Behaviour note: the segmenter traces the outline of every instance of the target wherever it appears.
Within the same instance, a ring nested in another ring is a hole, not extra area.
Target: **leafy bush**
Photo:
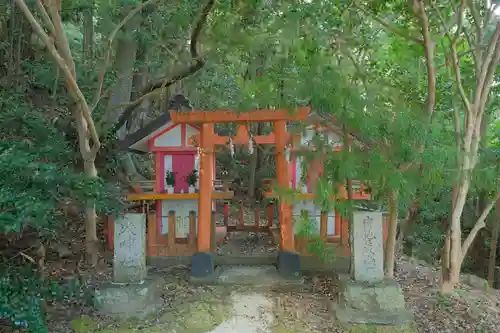
[[[411,243],[412,247],[412,255],[429,263],[434,263],[439,260],[444,242],[445,235],[441,229],[439,222],[428,223],[418,223],[421,221],[417,222],[407,239],[407,241]]]
[[[8,319],[16,326],[26,327],[29,332],[40,333],[48,332],[42,308],[42,304],[47,304],[56,301],[66,300],[71,301],[80,296],[81,286],[79,282],[71,284],[62,285],[53,281],[45,281],[32,265],[17,267],[12,267],[6,263],[1,263],[0,268],[0,318]]]
[[[105,183],[102,179],[88,179],[82,173],[74,172],[77,155],[71,151],[70,144],[64,139],[64,135],[56,130],[38,111],[31,109],[20,100],[14,97],[0,98],[0,223],[0,232],[18,232],[27,226],[40,230],[55,225],[58,220],[57,208],[59,203],[69,198],[81,203],[86,202],[95,203],[98,210],[108,213],[116,212],[121,208],[119,200],[120,196],[117,188]]]
[[[95,204],[98,211],[115,215],[123,206],[119,188],[101,179],[89,179],[82,173],[78,171],[78,154],[73,149],[74,145],[66,140],[65,135],[49,122],[42,111],[29,106],[24,99],[14,94],[0,94],[0,233],[7,235],[21,232],[27,228],[38,231],[40,237],[55,237],[62,218],[59,208],[61,203],[70,200],[83,204]],[[8,319],[15,323],[27,326],[30,332],[48,332],[40,306],[43,300],[58,294],[58,287],[48,281],[44,282],[40,275],[30,267],[18,267],[10,263],[0,262],[0,318]]]

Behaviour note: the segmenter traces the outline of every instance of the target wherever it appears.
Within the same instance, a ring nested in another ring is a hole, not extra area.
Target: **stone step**
[[[213,275],[207,278],[200,279],[200,278],[192,279],[192,282],[197,282],[230,285],[249,285],[261,287],[268,287],[288,285],[301,285],[304,281],[302,277],[293,277],[281,275],[275,265],[247,266],[225,265],[223,266],[218,266]]]

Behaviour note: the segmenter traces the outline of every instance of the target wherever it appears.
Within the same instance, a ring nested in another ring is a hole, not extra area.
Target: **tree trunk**
[[[418,215],[419,205],[420,204],[418,200],[413,200],[409,208],[408,208],[404,218],[401,222],[397,239],[399,243],[402,243],[406,238],[411,229]]]
[[[443,249],[444,260],[447,261],[447,269],[443,271],[441,285],[441,293],[448,294],[453,291],[455,285],[459,282],[461,267],[463,259],[462,250],[462,244],[461,219],[469,188],[470,183],[468,174],[469,162],[469,158],[465,156],[461,173],[462,173],[461,179],[457,188],[453,190],[452,213],[448,230],[446,235],[445,246],[450,248]]]
[[[442,292],[447,293],[451,292],[453,288],[450,279],[450,269],[451,263],[450,265],[451,255],[451,233],[449,227],[446,232],[445,237],[444,243],[441,255],[441,288]]]
[[[494,274],[496,263],[496,256],[497,252],[498,240],[500,229],[500,200],[495,205],[495,212],[493,222],[491,237],[490,248],[490,252],[488,264],[488,281],[491,286],[493,286],[494,278],[495,278]]]
[[[125,25],[125,35],[118,42],[116,53],[115,67],[117,74],[117,81],[112,89],[108,105],[107,118],[109,128],[117,122],[124,110],[120,105],[130,102],[132,91],[134,75],[134,69],[138,47],[138,43],[133,36],[133,31],[138,25],[138,21],[131,21]],[[141,179],[145,179],[139,173],[133,160],[129,153],[125,153],[120,161],[123,169],[132,180]],[[129,124],[117,130],[118,139],[123,140],[127,133],[127,127],[134,127]]]
[[[93,56],[94,32],[94,26],[93,17],[94,11],[93,9],[94,5],[93,0],[87,0],[88,4],[88,8],[85,9],[83,15],[83,28],[84,32],[83,49],[83,59],[84,63],[91,61]]]
[[[85,236],[86,247],[87,263],[94,267],[97,265],[99,257],[99,240],[97,236],[97,215],[95,205],[88,205],[85,210],[85,230],[86,232]],[[97,171],[94,163],[86,163],[85,172],[87,176],[92,177],[97,177]],[[94,174],[94,176],[90,176],[90,174]]]
[[[129,32],[126,37],[119,39],[116,54],[115,67],[117,75],[117,80],[111,91],[110,99],[108,104],[107,119],[108,125],[114,125],[120,117],[124,109],[121,105],[130,102],[136,54],[138,46],[137,41],[130,36],[133,30],[126,25],[126,31]],[[118,138],[122,139],[126,136],[126,131],[125,127],[118,130]]]
[[[85,235],[86,257],[86,262],[93,267],[97,266],[98,260],[99,249],[98,247],[99,241],[97,235],[97,215],[95,205],[86,203],[84,203],[85,207]],[[78,133],[79,147],[84,163],[84,173],[89,178],[97,178],[98,174],[95,164],[95,155],[91,154],[90,143],[88,133],[88,126],[82,114],[83,113],[77,110],[72,113],[76,115],[76,124]]]
[[[384,269],[385,277],[390,278],[394,278],[395,253],[396,245],[396,238],[398,219],[398,194],[397,190],[391,189],[389,195],[389,202],[388,207],[389,209],[388,234],[385,246],[384,259]]]

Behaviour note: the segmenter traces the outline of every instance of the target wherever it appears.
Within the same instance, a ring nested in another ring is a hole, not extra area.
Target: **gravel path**
[[[250,294],[243,294],[235,292],[236,293],[232,293],[231,298],[233,313],[231,318],[226,320],[208,333],[263,333],[270,332],[272,323],[274,319],[273,310],[274,302],[265,295],[256,293]]]

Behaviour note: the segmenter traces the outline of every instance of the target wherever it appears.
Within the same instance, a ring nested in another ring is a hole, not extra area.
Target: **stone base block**
[[[334,303],[333,307],[336,312],[337,319],[343,323],[391,325],[400,326],[404,325],[412,321],[413,317],[412,313],[406,309],[404,297],[401,289],[397,282],[390,280],[386,280],[375,283],[360,282],[351,280],[345,280],[340,282],[340,290],[338,299],[338,303]]]
[[[281,251],[278,256],[278,269],[280,273],[284,276],[292,276],[296,277],[300,276],[300,255],[296,253],[291,252]]]
[[[213,275],[215,267],[214,256],[212,253],[206,252],[198,252],[193,255],[191,259],[191,277],[198,278],[205,278]]]
[[[109,315],[126,318],[143,318],[157,311],[162,307],[164,302],[161,296],[164,284],[164,280],[159,278],[147,279],[141,284],[127,284],[109,283],[99,286],[94,293],[94,306],[101,312]]]

